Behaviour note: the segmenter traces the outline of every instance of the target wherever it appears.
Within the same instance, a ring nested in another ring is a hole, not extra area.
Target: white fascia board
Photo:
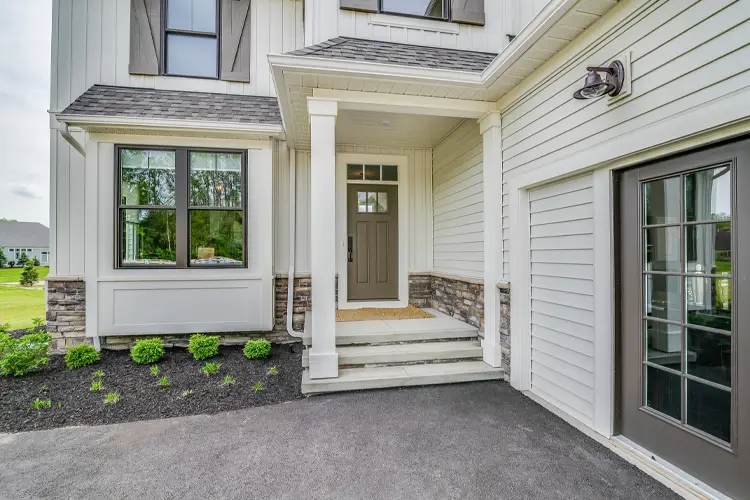
[[[492,62],[482,73],[482,81],[485,87],[489,87],[529,50],[566,14],[577,4],[579,0],[551,0],[522,30],[513,40]]]
[[[364,78],[370,78],[430,84],[449,85],[455,85],[477,89],[483,86],[482,74],[478,73],[398,65],[306,56],[299,56],[279,54],[272,54],[267,57],[271,66],[282,70],[286,69],[298,72],[311,72],[317,74],[326,74]]]
[[[294,127],[293,113],[291,106],[287,87],[284,83],[284,79],[283,70],[277,66],[271,66],[271,72],[277,93],[277,97],[283,126],[287,140],[291,142],[291,147],[301,148],[297,141],[295,130],[288,130],[289,126]]]
[[[86,130],[90,128],[106,126],[113,127],[125,127],[168,130],[197,130],[245,133],[267,135],[271,137],[277,137],[283,135],[283,129],[282,125],[251,124],[228,122],[219,122],[173,119],[164,119],[133,117],[74,115],[68,115],[58,114],[55,118],[60,122]]]
[[[444,98],[383,93],[325,89],[315,88],[312,95],[317,98],[336,99],[340,109],[411,114],[417,115],[444,116],[477,119],[496,109],[495,103]]]

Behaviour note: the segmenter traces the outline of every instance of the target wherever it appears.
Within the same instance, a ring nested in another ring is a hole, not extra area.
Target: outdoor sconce
[[[608,67],[587,67],[588,74],[583,88],[575,92],[574,99],[593,99],[608,95],[612,97],[619,95],[623,87],[625,79],[625,69],[623,64],[620,60],[616,60]],[[599,73],[604,73],[605,77],[603,80]]]

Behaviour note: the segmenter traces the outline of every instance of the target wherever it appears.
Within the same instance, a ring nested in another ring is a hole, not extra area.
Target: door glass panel
[[[644,183],[643,187],[644,219],[646,225],[663,224],[671,224],[680,222],[680,181],[679,177],[674,177],[670,178]]]
[[[347,165],[347,180],[363,180],[363,165]]]
[[[687,415],[686,419],[687,424],[714,436],[724,441],[729,442],[731,435],[731,392],[687,379]]]
[[[645,375],[645,405],[657,411],[673,418],[677,420],[681,420],[681,377],[663,370],[650,366],[646,366]]]
[[[378,201],[377,212],[380,213],[388,213],[388,192],[379,192],[377,196]]]
[[[731,434],[731,401],[733,340],[732,335],[732,293],[731,168],[723,165],[642,184],[643,264],[642,287],[644,353],[644,404],[660,413],[728,442]],[[662,227],[647,227],[650,225],[666,225]]]
[[[690,273],[709,274],[731,274],[731,222],[722,222],[714,224],[685,225],[685,271]]]
[[[686,312],[688,324],[708,327],[727,331],[728,334],[731,330],[731,280],[727,278],[712,278],[686,277]]]
[[[644,313],[646,316],[679,322],[681,319],[682,304],[681,306],[681,281],[679,276],[659,275],[645,275],[644,280]]]
[[[368,193],[364,192],[359,191],[361,192],[357,192],[357,196],[358,210],[359,213],[366,213],[367,211],[367,194]]]
[[[368,192],[367,195],[367,212],[369,213],[373,213],[377,212],[377,193],[373,192]]]
[[[692,328],[687,328],[686,346],[687,350],[687,372],[691,375],[723,385],[731,388],[732,342],[731,336]]]
[[[681,268],[680,261],[680,227],[665,227],[646,229],[644,231],[645,246],[644,251],[645,270],[662,272],[666,271],[673,272],[679,272]]]
[[[647,320],[644,323],[646,354],[646,360],[652,363],[660,365],[677,371],[681,371],[681,338],[682,326]]]
[[[685,175],[685,218],[687,222],[700,221],[710,221],[720,219],[729,219],[731,215],[731,171],[729,165]]]

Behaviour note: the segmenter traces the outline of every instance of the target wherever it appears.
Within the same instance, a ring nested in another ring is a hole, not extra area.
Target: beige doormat
[[[368,308],[341,310],[336,310],[336,322],[349,322],[379,320],[395,320],[418,319],[425,319],[434,318],[435,316],[423,310],[411,305],[405,308]]]

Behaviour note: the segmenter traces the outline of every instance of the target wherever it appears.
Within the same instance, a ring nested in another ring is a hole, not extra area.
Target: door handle
[[[348,240],[348,248],[347,259],[348,263],[352,263],[353,261],[353,237],[349,235]]]

